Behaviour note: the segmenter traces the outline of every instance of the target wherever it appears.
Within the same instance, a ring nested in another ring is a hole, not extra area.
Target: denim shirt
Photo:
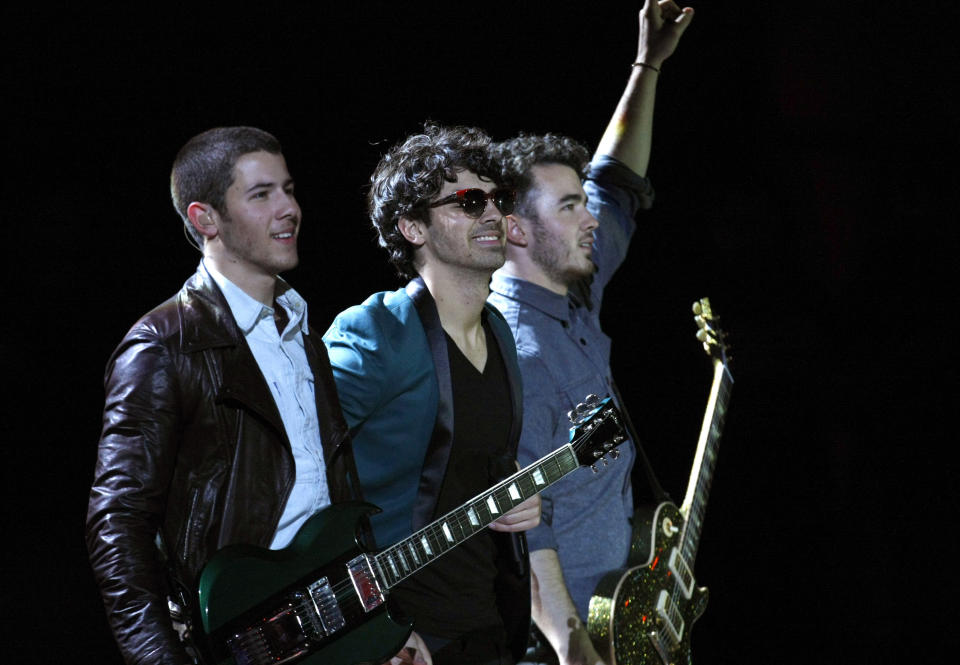
[[[566,414],[591,393],[603,397],[613,394],[610,366],[610,339],[600,328],[599,313],[604,288],[624,260],[635,228],[634,214],[652,203],[652,190],[648,182],[611,157],[596,159],[584,184],[589,210],[600,223],[595,232],[593,259],[598,268],[588,288],[574,289],[566,296],[498,271],[492,278],[490,301],[503,313],[515,337],[523,385],[524,417],[518,456],[521,465],[526,465],[568,443],[570,423]],[[527,533],[530,550],[555,548],[572,598],[582,620],[586,621],[589,599],[602,575],[625,564],[630,547],[632,507],[631,471],[636,454],[631,440],[620,445],[620,457],[606,466],[598,465],[599,474],[583,467],[542,492],[542,524]]]

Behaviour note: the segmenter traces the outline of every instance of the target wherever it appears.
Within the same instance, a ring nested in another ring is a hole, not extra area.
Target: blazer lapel
[[[425,331],[435,369],[439,393],[436,418],[432,434],[426,453],[413,512],[413,530],[418,530],[432,520],[449,459],[453,440],[453,398],[448,354],[446,340],[435,303],[422,278],[417,277],[406,285],[406,292],[413,302]]]
[[[506,372],[510,393],[512,409],[512,416],[509,443],[509,453],[512,457],[516,457],[522,422],[522,401],[521,378],[519,372],[519,366],[516,360],[516,342],[508,326],[499,312],[493,306],[485,304],[485,315],[490,328],[497,342]]]

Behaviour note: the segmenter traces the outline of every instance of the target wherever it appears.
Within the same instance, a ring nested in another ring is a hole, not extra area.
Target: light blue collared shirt
[[[309,334],[306,301],[290,287],[275,300],[286,311],[288,322],[281,336],[274,321],[274,311],[250,296],[211,266],[201,260],[201,266],[218,285],[271,391],[292,448],[296,470],[295,482],[287,501],[271,545],[271,549],[280,549],[290,542],[307,519],[330,503],[315,397],[314,376],[308,362],[302,336]]]

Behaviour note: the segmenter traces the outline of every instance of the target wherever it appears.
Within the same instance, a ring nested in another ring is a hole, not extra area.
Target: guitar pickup
[[[693,574],[685,559],[677,548],[672,548],[668,562],[669,569],[674,575],[677,582],[681,585],[681,589],[685,598],[691,599],[694,585],[694,579]]]
[[[346,622],[327,577],[323,577],[307,587],[311,599],[323,634],[330,635],[344,627]]]
[[[351,560],[346,564],[347,570],[358,598],[365,612],[369,612],[385,602],[385,595],[373,570],[369,558],[365,555],[360,555]]]
[[[678,608],[666,590],[661,589],[658,595],[656,606],[656,612],[666,629],[669,636],[673,643],[673,649],[680,645],[683,634],[685,622]]]

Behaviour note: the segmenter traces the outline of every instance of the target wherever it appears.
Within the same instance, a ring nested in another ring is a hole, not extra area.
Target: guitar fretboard
[[[390,588],[477,533],[517,505],[578,468],[579,464],[572,445],[568,444],[527,467],[403,540],[382,551],[374,557],[381,573],[380,577],[386,588]]]
[[[693,469],[681,511],[685,516],[681,550],[689,565],[692,566],[695,559],[718,452],[720,438],[723,428],[733,379],[723,361],[715,360],[714,377],[702,427]]]

